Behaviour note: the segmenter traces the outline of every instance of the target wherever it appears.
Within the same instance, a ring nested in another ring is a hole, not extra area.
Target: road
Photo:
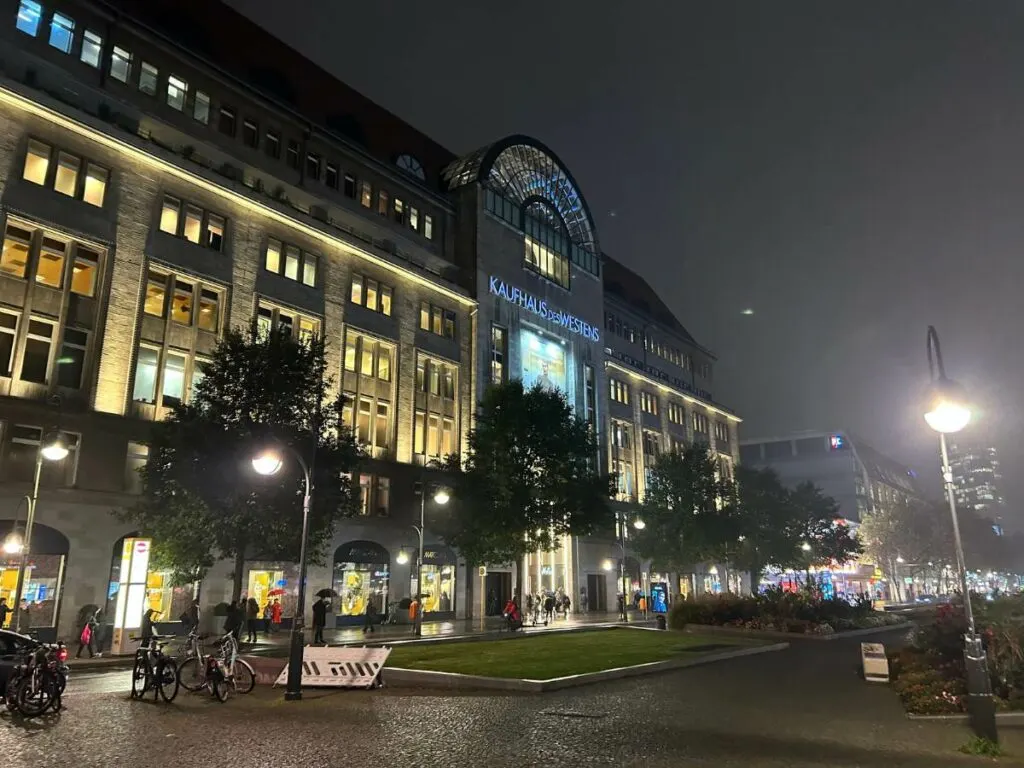
[[[172,706],[128,700],[128,672],[78,673],[70,684],[65,713],[29,724],[7,715],[0,721],[0,748],[10,768],[122,765],[223,766],[264,765],[285,768],[424,766],[697,766],[761,768],[823,767],[838,768],[977,766],[980,760],[959,755],[955,749],[969,738],[964,725],[906,720],[892,691],[857,679],[857,643],[799,641],[788,651],[734,660],[661,675],[538,695],[455,694],[397,690],[313,693],[300,703],[284,703],[279,692],[265,688],[222,705],[205,696],[181,695]],[[1011,755],[999,764],[1024,765],[1024,730],[1003,727],[1004,741]]]

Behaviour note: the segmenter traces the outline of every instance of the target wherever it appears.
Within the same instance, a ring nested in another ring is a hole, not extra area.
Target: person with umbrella
[[[324,639],[323,632],[326,622],[327,609],[329,606],[329,598],[334,595],[333,590],[324,588],[316,593],[318,599],[313,606],[313,625],[314,631],[313,644],[326,644]]]
[[[279,631],[280,627],[282,612],[282,607],[278,598],[284,596],[287,592],[284,588],[276,587],[267,593],[267,603],[264,612],[266,618],[267,630],[268,635]]]

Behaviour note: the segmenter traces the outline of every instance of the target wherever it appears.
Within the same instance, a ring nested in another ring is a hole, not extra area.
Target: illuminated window
[[[198,321],[198,327],[203,330],[214,332],[218,331],[220,293],[205,288],[201,290],[200,299]]]
[[[54,47],[64,53],[70,53],[73,44],[75,23],[71,18],[55,12],[52,18],[49,41],[50,46]]]
[[[415,231],[418,231],[419,219],[419,212],[416,207],[410,206],[409,208],[408,223],[409,227]]]
[[[177,352],[169,351],[165,353],[161,388],[162,396],[162,406],[168,407],[180,404],[185,396],[185,374],[188,358],[183,354]]]
[[[421,411],[416,411],[414,417],[414,453],[422,455],[425,451],[426,445],[425,425],[426,423],[426,414]]]
[[[424,214],[424,236],[428,239],[433,239],[433,221],[432,216],[428,214]]]
[[[640,392],[641,406],[641,410],[646,413],[653,415],[658,415],[658,401],[656,395],[645,391]]]
[[[418,356],[417,359],[417,363],[415,385],[417,391],[426,391],[426,371],[427,363],[425,359]]]
[[[280,271],[281,242],[274,239],[269,239],[265,255],[265,269],[276,274]]]
[[[368,208],[372,207],[372,185],[366,180],[360,182],[360,202],[363,207]]]
[[[366,279],[366,302],[365,306],[372,311],[377,311],[378,305],[378,284],[376,280]]]
[[[296,281],[300,280],[307,286],[316,287],[318,259],[316,255],[303,251],[296,246],[281,242],[275,239],[269,239],[265,261],[265,269],[276,274],[282,274],[283,268],[283,276]]]
[[[442,429],[440,453],[443,457],[454,453],[454,421],[449,418],[442,418]]]
[[[404,223],[405,218],[404,209],[404,204],[402,200],[398,198],[395,198],[393,204],[393,220],[399,223]]]
[[[177,235],[180,207],[180,201],[174,198],[169,197],[165,197],[162,206],[160,224],[160,230],[173,235]]]
[[[225,226],[225,221],[223,217],[211,213],[207,215],[205,246],[218,252],[223,251]]]
[[[362,305],[363,301],[363,277],[358,274],[353,274],[351,283],[350,300],[353,303]]]
[[[361,397],[358,403],[358,407],[356,417],[355,436],[357,441],[365,445],[370,444],[371,435],[370,428],[372,405],[372,401],[367,398]]]
[[[158,368],[159,352],[155,349],[141,345],[138,350],[135,372],[133,392],[133,401],[153,404],[156,400],[156,387]]]
[[[36,273],[36,282],[45,285],[55,288],[60,288],[63,283],[63,276],[67,246],[65,242],[44,236],[42,241]]]
[[[529,237],[525,237],[525,262],[527,266],[546,278],[567,289],[569,288],[569,263],[567,259],[545,245]]]
[[[447,338],[454,339],[456,331],[456,316],[454,312],[426,302],[421,302],[419,329]]]
[[[31,244],[32,232],[8,223],[6,228],[2,251],[0,255],[0,272],[20,278],[25,278]]]
[[[387,216],[389,209],[389,196],[387,192],[381,189],[378,193],[378,214],[382,216]]]
[[[440,396],[441,392],[441,366],[436,363],[431,363],[429,366],[429,391],[431,395]]]
[[[29,139],[23,172],[23,178],[36,184],[42,185],[46,183],[46,178],[50,160],[51,148],[47,145],[35,140]]]
[[[318,335],[319,331],[319,324],[317,321],[300,316],[298,326],[299,340],[307,344],[311,343]]]
[[[356,362],[357,344],[359,336],[349,331],[346,334],[346,338],[344,354],[344,368],[348,371],[356,371]]]
[[[110,73],[111,77],[124,83],[128,82],[131,75],[132,59],[132,54],[128,51],[115,45],[113,48],[110,69]]]
[[[146,291],[144,303],[144,312],[149,315],[160,317],[164,316],[167,286],[167,276],[156,272],[150,271],[148,274]]]
[[[92,67],[99,68],[102,56],[103,39],[100,35],[88,29],[84,34],[81,52],[81,61]]]
[[[125,473],[125,492],[133,494],[141,494],[143,490],[142,471],[148,462],[149,446],[143,443],[128,441],[127,446]]]
[[[156,95],[159,72],[157,68],[144,60],[141,64],[139,79],[139,90],[148,95]]]
[[[391,316],[392,296],[392,290],[389,286],[381,284],[380,289],[380,312],[387,316]]]
[[[74,197],[75,195],[80,162],[78,158],[63,152],[59,152],[54,185],[55,190],[70,197]]]
[[[87,203],[98,207],[102,207],[105,199],[105,190],[107,183],[109,172],[104,168],[92,163],[88,163],[83,192],[83,200]]]
[[[609,395],[611,400],[628,406],[630,400],[629,386],[626,383],[620,380],[609,377]]]
[[[296,246],[287,245],[285,248],[285,277],[294,280],[298,280],[300,259],[300,251]]]
[[[390,442],[389,437],[389,407],[387,403],[381,402],[376,403],[376,409],[373,440],[375,447],[382,448],[388,447]]]
[[[3,309],[0,313],[0,375],[8,378],[11,374],[11,369],[13,361],[13,355],[18,327],[19,315]]]
[[[507,336],[506,329],[500,326],[492,325],[491,334],[491,384],[500,384],[504,382],[506,369],[505,362],[507,355]]]
[[[193,284],[176,279],[174,283],[174,289],[171,304],[171,319],[175,322],[184,325],[192,325],[193,295]]]
[[[440,419],[436,414],[428,414],[427,433],[427,454],[433,456],[440,456],[440,435],[439,433]]]
[[[694,411],[692,415],[692,421],[693,429],[695,432],[707,434],[709,430],[709,422],[708,417],[704,414]]]
[[[376,312],[379,312],[387,316],[391,316],[392,306],[392,288],[375,280],[353,273],[350,295],[350,300],[354,303]]]
[[[57,385],[72,389],[81,389],[88,339],[88,331],[69,328],[65,328],[60,351],[60,355],[57,361]]]
[[[32,0],[21,0],[18,11],[16,24],[16,28],[20,31],[34,37],[37,36],[41,17],[42,9],[41,4]]]
[[[361,357],[360,374],[367,376],[374,376],[374,362],[375,344],[365,337],[361,337],[361,344],[362,348],[361,353]]]
[[[728,425],[725,423],[716,421],[714,425],[714,431],[716,442],[729,443],[729,434]]]
[[[201,91],[196,91],[193,109],[193,118],[197,121],[205,125],[209,123],[210,105],[210,99],[209,95]]]
[[[75,250],[70,288],[72,293],[90,297],[94,295],[98,268],[99,255],[95,252],[79,245]]]
[[[187,241],[198,244],[200,243],[202,225],[203,211],[195,206],[186,205],[183,235]]]
[[[392,354],[390,348],[381,344],[378,349],[377,372],[377,378],[383,381],[391,381],[391,358]]]
[[[171,74],[168,78],[166,94],[167,104],[172,108],[178,111],[184,111],[188,90],[188,84],[181,78]]]
[[[55,325],[51,322],[33,317],[29,321],[20,378],[25,381],[44,384],[48,381],[49,373],[50,355],[53,342]]]
[[[303,264],[303,278],[302,282],[306,285],[314,288],[316,284],[317,262],[316,257],[308,253],[304,255]]]
[[[455,394],[454,369],[449,366],[444,366],[442,374],[442,398],[449,400],[454,400]]]

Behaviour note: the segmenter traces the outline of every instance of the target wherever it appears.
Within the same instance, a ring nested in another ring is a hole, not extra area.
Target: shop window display
[[[372,597],[378,614],[386,610],[390,596],[390,552],[374,542],[368,541],[354,541],[341,545],[334,554],[332,587],[337,594],[334,611],[339,617],[358,617],[365,613],[368,599]]]
[[[254,597],[259,607],[259,616],[262,617],[267,605],[277,599],[282,607],[282,615],[288,617],[294,616],[297,598],[298,568],[295,564],[257,563],[250,566],[246,586],[245,598]]]
[[[28,628],[51,627],[55,625],[57,603],[63,572],[64,555],[30,555],[25,570],[22,598],[28,606],[27,618],[22,616],[22,631]],[[14,607],[20,558],[16,556],[3,559],[0,574],[0,597],[6,598],[8,606]],[[12,618],[9,614],[4,627],[10,629]]]

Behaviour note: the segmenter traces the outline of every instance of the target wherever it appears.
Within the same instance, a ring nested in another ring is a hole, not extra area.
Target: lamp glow
[[[906,561],[905,560],[901,555],[898,555],[896,559],[896,563],[902,564]]]
[[[634,528],[638,530],[643,530],[646,526],[644,519],[636,518],[633,523]]]
[[[405,565],[409,560],[409,555],[403,548],[396,557],[396,562],[401,565]]]
[[[69,450],[62,434],[58,432],[51,432],[46,435],[41,446],[40,451],[43,457],[50,461],[60,461],[67,457]]]
[[[805,541],[801,544],[801,548],[804,552],[808,552],[810,551],[812,547],[809,543]]]
[[[20,554],[24,547],[20,534],[12,533],[7,536],[3,544],[3,549],[4,553],[9,555]]]
[[[962,386],[947,378],[939,378],[928,389],[926,398],[927,408],[924,417],[929,427],[938,432],[947,434],[959,432],[970,422],[971,413],[967,403],[966,392]]]
[[[450,495],[448,491],[443,488],[439,488],[435,493],[433,498],[436,503],[440,505],[446,505],[450,499]]]
[[[610,572],[613,568],[613,564],[611,560],[605,559],[602,565],[603,570]]]
[[[283,459],[281,455],[270,449],[266,449],[255,456],[252,460],[252,467],[258,474],[266,476],[272,475],[277,473],[283,465]]]

